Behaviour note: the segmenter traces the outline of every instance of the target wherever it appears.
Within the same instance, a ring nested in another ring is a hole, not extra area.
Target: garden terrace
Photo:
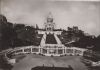
[[[54,34],[47,34],[46,39],[46,44],[57,44],[57,42],[54,36]]]
[[[40,45],[41,40],[43,36],[43,34],[38,34],[36,40],[36,44],[37,46]]]

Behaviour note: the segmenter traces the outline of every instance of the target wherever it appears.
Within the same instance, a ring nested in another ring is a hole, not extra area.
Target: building
[[[9,54],[10,55],[25,54],[29,53],[40,54],[46,56],[57,56],[72,55],[78,55],[83,56],[84,51],[88,50],[86,49],[74,47],[67,47],[63,44],[62,43],[58,37],[59,34],[60,36],[62,31],[61,30],[57,30],[55,29],[55,25],[54,20],[51,13],[50,12],[46,19],[46,23],[45,21],[44,26],[45,26],[43,30],[37,30],[38,32],[38,34],[42,34],[44,36],[42,38],[39,46],[35,46],[31,45],[33,46],[19,47],[15,48],[6,53],[7,57],[6,55],[7,58]],[[76,28],[75,28],[76,30],[78,29]]]
[[[50,12],[46,18],[46,20],[44,24],[44,29],[43,30],[39,30],[37,31],[39,35],[40,34],[46,34],[44,33],[49,34],[54,34],[54,33],[58,35],[61,34],[62,31],[60,30],[56,30],[55,27],[57,25],[55,25],[53,17],[51,13]]]

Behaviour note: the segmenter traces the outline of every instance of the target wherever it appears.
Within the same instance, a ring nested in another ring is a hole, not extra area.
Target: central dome
[[[51,12],[50,11],[47,17],[47,22],[53,22],[53,17]]]

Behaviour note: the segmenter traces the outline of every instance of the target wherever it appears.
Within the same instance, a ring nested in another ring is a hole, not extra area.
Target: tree
[[[16,30],[17,34],[17,38],[15,44],[17,46],[21,46],[34,45],[36,40],[35,37],[36,39],[36,29],[34,27],[30,26],[26,26],[23,24],[17,24],[19,25],[15,24],[17,25],[13,28]]]
[[[13,24],[9,22],[8,23],[6,17],[2,16],[0,19],[1,19],[0,22],[0,47],[1,45],[0,50],[6,49],[12,47],[13,47],[13,41],[15,37],[15,33],[16,34],[13,28]]]
[[[83,36],[85,37],[81,37],[79,40],[79,41],[73,43],[75,47],[76,46],[82,48],[87,48],[89,46],[90,47],[94,45],[94,38],[91,37],[93,36]]]
[[[94,39],[94,44],[95,48],[94,46],[93,50],[98,51],[100,51],[100,35]]]

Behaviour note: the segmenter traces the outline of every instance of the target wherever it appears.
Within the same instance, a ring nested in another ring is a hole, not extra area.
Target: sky
[[[59,0],[1,0],[1,13],[6,16],[9,22],[16,23],[24,24],[29,25],[33,25],[34,27],[37,23],[40,28],[43,28],[43,25],[46,20],[46,16],[47,17],[49,12],[51,12],[53,16],[55,24],[56,24],[56,28],[60,28],[67,29],[67,27],[70,27],[77,26],[84,31],[86,32],[84,33],[89,33],[89,34],[97,36],[100,35],[100,1],[75,1],[61,0],[63,1]]]

